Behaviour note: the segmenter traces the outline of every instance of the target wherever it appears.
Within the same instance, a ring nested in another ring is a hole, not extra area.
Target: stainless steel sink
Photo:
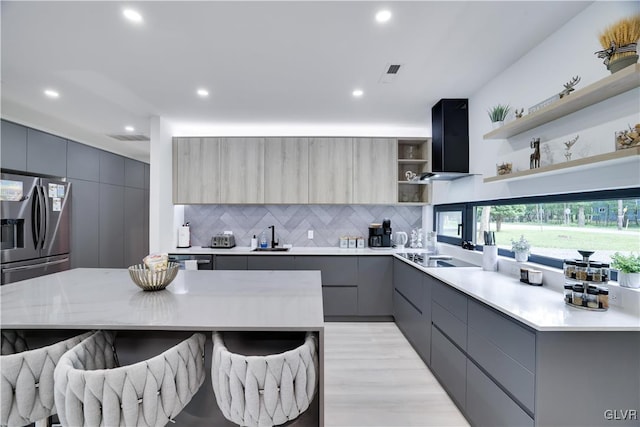
[[[263,251],[270,252],[283,251],[287,251],[290,249],[288,248],[280,247],[277,247],[273,248],[256,248],[255,251]]]

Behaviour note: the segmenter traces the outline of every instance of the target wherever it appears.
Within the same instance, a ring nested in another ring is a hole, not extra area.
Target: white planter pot
[[[640,288],[640,273],[628,273],[618,272],[618,281],[619,285],[623,287],[634,288]]]
[[[515,260],[518,262],[526,262],[528,259],[528,252],[515,252]]]
[[[496,122],[492,122],[492,129],[498,129],[500,127],[504,125],[504,121],[498,121]]]

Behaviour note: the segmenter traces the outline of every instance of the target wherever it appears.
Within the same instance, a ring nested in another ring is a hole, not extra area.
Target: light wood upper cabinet
[[[397,188],[396,184],[397,166],[397,140],[387,138],[355,138],[354,143],[353,172],[353,203],[360,204],[397,204]]]
[[[220,149],[220,140],[216,138],[206,137],[202,138],[174,138],[173,143],[173,204],[195,204],[220,203],[220,171],[219,167]]]
[[[264,194],[264,203],[285,204],[305,204],[309,202],[309,138],[289,138],[266,138],[265,143]]]
[[[316,204],[331,204],[352,203],[353,193],[353,138],[310,138],[309,143],[309,203]]]
[[[264,138],[222,138],[220,150],[220,203],[240,204],[249,203],[264,203]]]

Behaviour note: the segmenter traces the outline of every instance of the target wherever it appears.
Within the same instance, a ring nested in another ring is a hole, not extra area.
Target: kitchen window
[[[640,253],[640,188],[572,194],[543,196],[503,200],[485,201],[456,205],[461,217],[453,216],[451,207],[446,205],[436,206],[434,216],[439,241],[461,245],[463,240],[471,240],[480,248],[483,244],[484,231],[494,231],[500,255],[514,257],[510,242],[523,236],[531,245],[529,261],[561,268],[563,259],[579,258],[578,249],[596,251],[590,259],[610,263],[610,256],[617,251],[624,254]],[[451,238],[453,218],[461,218],[463,233],[456,243]]]

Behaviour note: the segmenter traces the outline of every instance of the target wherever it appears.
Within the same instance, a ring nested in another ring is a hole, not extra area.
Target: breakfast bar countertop
[[[143,291],[134,284],[126,269],[92,269],[80,268],[18,282],[0,287],[0,300],[1,304],[0,323],[3,328],[38,329],[85,329],[158,330],[263,330],[286,331],[323,329],[323,310],[320,271],[180,271],[172,283],[164,290],[152,292]]]

